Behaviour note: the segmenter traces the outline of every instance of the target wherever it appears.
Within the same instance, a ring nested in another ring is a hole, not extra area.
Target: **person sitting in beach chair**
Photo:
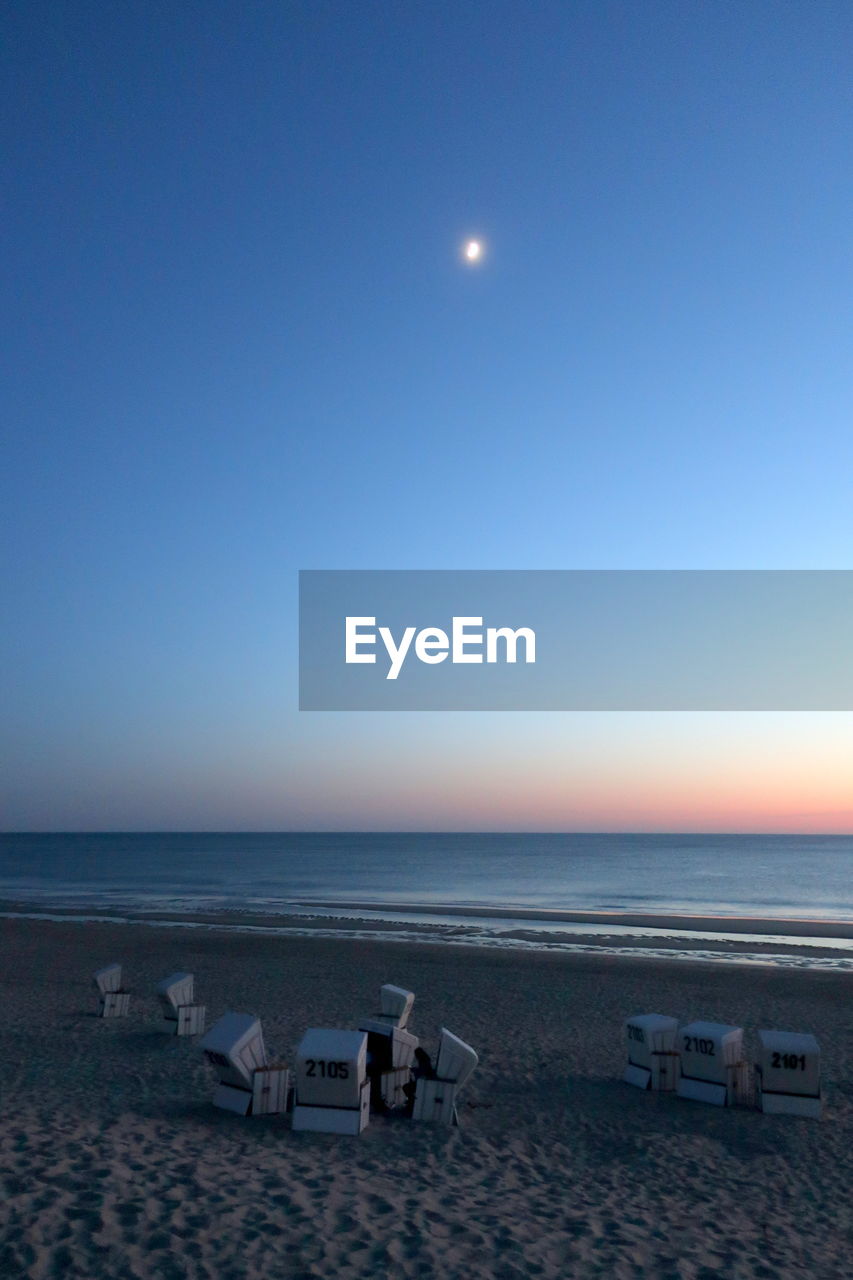
[[[411,1117],[414,1111],[415,1099],[418,1081],[422,1079],[436,1079],[436,1073],[428,1053],[421,1047],[417,1047],[414,1053],[414,1062],[411,1069],[411,1078],[403,1087],[403,1093],[406,1099],[405,1110],[405,1115]]]
[[[442,1028],[434,1073],[432,1077],[423,1076],[417,1080],[412,1120],[459,1125],[456,1103],[458,1093],[475,1068],[479,1059],[474,1049],[445,1028]]]

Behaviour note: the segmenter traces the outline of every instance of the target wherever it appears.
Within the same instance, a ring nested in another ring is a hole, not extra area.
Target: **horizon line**
[[[680,836],[693,835],[731,837],[748,837],[752,836],[853,838],[852,830],[829,831],[668,829],[574,829],[570,830],[415,828],[369,828],[353,827],[317,828],[123,828],[34,829],[0,830],[0,836],[43,835],[330,835],[501,835],[540,836],[544,835],[567,836],[589,835],[600,836]]]

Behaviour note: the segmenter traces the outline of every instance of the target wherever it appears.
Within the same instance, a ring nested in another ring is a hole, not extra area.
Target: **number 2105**
[[[306,1059],[306,1076],[311,1077],[316,1077],[345,1080],[349,1075],[349,1064],[346,1062]]]

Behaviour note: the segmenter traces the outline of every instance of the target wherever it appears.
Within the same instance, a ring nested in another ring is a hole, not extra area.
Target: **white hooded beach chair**
[[[260,1020],[251,1015],[229,1011],[219,1019],[199,1043],[207,1061],[217,1068],[220,1080],[213,1097],[214,1105],[241,1115],[278,1113],[286,1110],[289,1081],[289,1072],[285,1064],[268,1062]]]
[[[194,978],[192,973],[178,972],[160,982],[157,987],[157,996],[162,1007],[166,1030],[180,1036],[200,1035],[204,1030],[206,1010],[204,1006],[193,1004]]]
[[[628,1061],[623,1077],[625,1082],[645,1090],[672,1091],[676,1087],[679,1071],[679,1058],[677,1046],[678,1023],[676,1019],[663,1015],[652,1013],[631,1016],[624,1023]]]
[[[374,1106],[381,1102],[391,1109],[405,1105],[404,1087],[411,1079],[411,1066],[420,1040],[406,1029],[414,1000],[414,993],[386,983],[380,990],[380,1011],[375,1017],[363,1019],[359,1024],[359,1030],[367,1033],[368,1073],[373,1083],[372,1098]]]
[[[743,1078],[743,1028],[704,1021],[696,1021],[682,1028],[678,1034],[680,1058],[680,1076],[676,1089],[678,1097],[705,1102],[720,1106],[730,1105],[739,1100],[738,1082]]]
[[[475,1068],[479,1059],[474,1049],[445,1028],[441,1028],[439,1050],[435,1066],[435,1078],[422,1077],[417,1081],[412,1119],[458,1125],[456,1104],[458,1093]]]
[[[310,1028],[305,1033],[297,1051],[295,1065],[295,1098],[292,1120],[293,1129],[352,1135],[359,1135],[369,1123],[370,1083],[367,1077],[367,1034],[362,1031]]]
[[[414,1001],[414,993],[391,984],[384,984],[380,989],[380,1019],[391,1021],[398,1029],[404,1029],[407,1025]]]
[[[97,970],[93,976],[93,981],[99,993],[99,1016],[104,1017],[126,1016],[129,1012],[129,1005],[130,993],[122,987],[122,966],[118,962]]]
[[[796,1115],[812,1118],[820,1118],[822,1110],[820,1066],[820,1050],[817,1040],[810,1034],[760,1030],[758,1036],[760,1046],[759,1059],[756,1068],[757,1104],[764,1113]]]

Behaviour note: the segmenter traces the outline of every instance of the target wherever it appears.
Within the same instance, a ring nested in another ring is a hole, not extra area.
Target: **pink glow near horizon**
[[[205,756],[185,754],[167,776],[153,754],[137,763],[131,789],[117,776],[113,787],[89,778],[85,769],[56,771],[49,815],[41,797],[20,790],[11,829],[274,830],[662,831],[842,833],[853,832],[853,716],[659,716],[567,717],[542,715],[531,717],[396,717],[361,718],[361,750],[353,754],[351,734],[319,734],[300,751],[283,755],[270,738],[210,746]]]

